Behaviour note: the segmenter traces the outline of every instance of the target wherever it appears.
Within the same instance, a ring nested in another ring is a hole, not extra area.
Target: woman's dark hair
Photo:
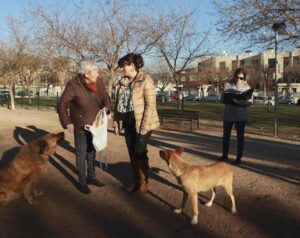
[[[122,67],[126,65],[129,65],[133,63],[136,69],[139,69],[143,67],[144,65],[143,57],[139,54],[130,53],[126,55],[119,59],[118,63],[118,67]]]
[[[244,75],[244,79],[246,79],[246,72],[244,68],[240,67],[241,68],[237,68],[234,72],[234,78],[237,78],[238,75],[242,73]]]

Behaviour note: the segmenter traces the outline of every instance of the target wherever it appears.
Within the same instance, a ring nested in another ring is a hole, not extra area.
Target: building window
[[[293,64],[298,67],[300,66],[300,56],[297,56],[293,57]]]
[[[240,60],[240,66],[243,67],[245,66],[245,60]]]
[[[257,58],[256,60],[252,60],[251,62],[251,66],[254,67],[258,67],[259,65],[259,61]]]
[[[236,60],[233,60],[232,63],[232,69],[234,69],[238,68],[238,65]]]
[[[275,69],[276,65],[276,63],[275,58],[270,58],[272,59],[268,59],[268,68],[271,69]]]
[[[226,67],[226,65],[224,61],[220,62],[219,63],[219,69],[225,69]]]
[[[288,57],[284,57],[283,60],[283,68],[285,69],[290,63],[290,58]]]

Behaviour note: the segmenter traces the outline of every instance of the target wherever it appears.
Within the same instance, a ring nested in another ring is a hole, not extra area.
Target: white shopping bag
[[[105,110],[100,110],[97,115],[93,123],[93,125],[85,125],[85,130],[90,131],[92,135],[93,139],[93,143],[94,147],[97,152],[101,151],[105,149],[107,145],[107,128],[108,122],[107,115]]]

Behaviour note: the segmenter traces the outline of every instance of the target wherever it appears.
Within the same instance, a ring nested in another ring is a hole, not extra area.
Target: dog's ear
[[[6,194],[4,193],[6,192],[0,191],[0,200],[5,199],[7,198]]]
[[[62,132],[55,134],[55,135],[57,139],[57,141],[60,141],[64,139],[65,137],[65,136],[64,132]]]
[[[22,179],[23,183],[25,183],[25,184],[29,182],[31,178],[31,175],[29,175],[27,176]]]
[[[160,150],[159,153],[161,158],[165,160],[165,161],[169,161],[169,160],[171,156],[172,151],[168,150]]]
[[[48,148],[48,143],[46,141],[42,140],[41,139],[38,143],[39,148],[39,152],[40,154],[44,154],[44,153]]]
[[[180,147],[176,149],[175,152],[176,154],[180,156],[184,150],[184,148],[182,147]]]

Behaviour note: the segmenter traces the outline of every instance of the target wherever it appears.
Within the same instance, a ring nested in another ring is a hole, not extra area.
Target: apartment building
[[[203,80],[208,80],[216,84],[216,82],[220,85],[227,79],[232,76],[234,70],[239,67],[244,67],[247,69],[251,86],[261,91],[265,86],[272,92],[274,88],[275,70],[275,53],[273,48],[270,48],[260,53],[255,54],[251,51],[247,51],[241,55],[229,55],[225,53],[223,55],[217,56],[203,57],[198,64],[198,69],[200,76]],[[288,52],[278,52],[277,58],[278,60],[278,69],[279,91],[282,95],[289,94],[300,94],[300,47]]]

